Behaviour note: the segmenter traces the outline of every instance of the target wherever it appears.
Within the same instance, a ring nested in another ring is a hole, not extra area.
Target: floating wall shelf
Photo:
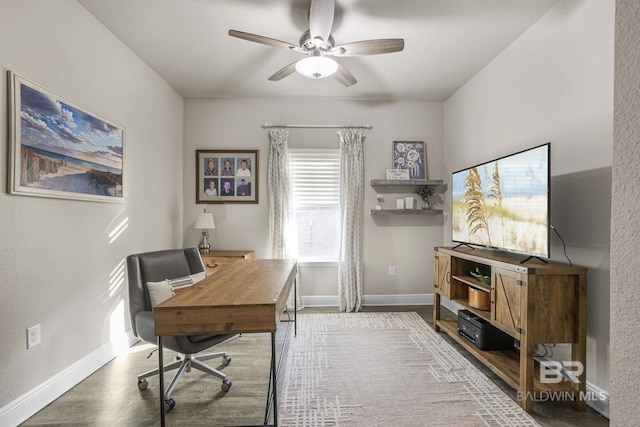
[[[443,192],[446,188],[446,186],[442,180],[391,180],[373,179],[371,182],[371,186],[379,192],[384,193],[414,193],[422,186],[429,186],[436,187],[436,192]]]
[[[371,186],[379,193],[392,193],[407,194],[411,193],[416,194],[419,188],[423,186],[429,186],[433,187],[436,193],[443,193],[447,187],[442,180],[392,180],[372,179]],[[443,210],[435,209],[385,209],[381,210],[371,210],[371,216],[409,215],[414,216],[417,215],[439,215],[443,214]]]
[[[380,216],[403,215],[439,215],[443,213],[443,210],[433,209],[386,209],[381,210],[371,210],[371,216]]]

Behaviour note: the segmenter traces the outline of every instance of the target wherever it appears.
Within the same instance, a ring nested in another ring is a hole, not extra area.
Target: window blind
[[[340,192],[340,149],[288,149],[293,205],[295,210],[312,209],[335,209],[339,208]]]

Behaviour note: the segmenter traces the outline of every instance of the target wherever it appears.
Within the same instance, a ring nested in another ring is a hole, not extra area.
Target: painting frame
[[[8,168],[7,190],[11,194],[88,201],[125,203],[125,127],[9,70],[7,74],[9,107]]]
[[[225,149],[221,150],[205,149],[196,149],[196,204],[221,204],[234,203],[255,204],[259,203],[259,150],[237,150]]]
[[[393,141],[392,148],[393,169],[403,169],[409,171],[409,180],[428,180],[427,147],[425,141]]]

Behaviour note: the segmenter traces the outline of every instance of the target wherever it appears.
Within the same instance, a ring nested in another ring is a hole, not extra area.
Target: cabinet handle
[[[214,268],[218,267],[218,264],[214,264],[212,265],[207,263],[206,266],[206,267],[210,268]]]
[[[450,283],[450,273],[448,270],[446,273],[446,282],[449,283]]]
[[[495,303],[494,300],[493,296],[494,288],[492,288],[494,287],[490,288],[490,303],[493,304]]]

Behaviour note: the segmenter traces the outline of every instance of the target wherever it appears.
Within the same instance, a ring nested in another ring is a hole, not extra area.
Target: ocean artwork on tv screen
[[[534,256],[549,257],[549,161],[550,143],[533,148],[452,173],[452,241],[520,252]]]

